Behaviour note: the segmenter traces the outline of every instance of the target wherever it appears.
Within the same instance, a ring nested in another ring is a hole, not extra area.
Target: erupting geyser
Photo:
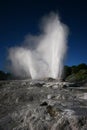
[[[9,59],[10,59],[13,70],[14,73],[19,76],[30,76],[33,78],[31,79],[36,79],[49,77],[56,78],[60,79],[62,74],[63,67],[63,63],[64,59],[67,49],[67,40],[68,30],[67,26],[62,23],[61,22],[57,14],[53,13],[51,13],[47,16],[43,17],[41,24],[41,31],[42,33],[38,36],[27,35],[27,36],[24,41],[24,44],[20,47],[11,48],[9,51]]]

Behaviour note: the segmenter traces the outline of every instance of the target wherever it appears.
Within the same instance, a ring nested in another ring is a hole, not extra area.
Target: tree
[[[6,74],[2,71],[0,71],[0,80],[5,80],[6,78]]]
[[[78,67],[78,70],[85,69],[87,69],[87,65],[85,63],[81,63],[83,64],[80,64],[76,67]]]
[[[71,67],[70,67],[66,65],[65,67],[64,65],[64,78],[65,78],[71,74]]]
[[[75,65],[71,67],[72,75],[74,73],[75,74],[79,71],[77,65],[76,67]]]

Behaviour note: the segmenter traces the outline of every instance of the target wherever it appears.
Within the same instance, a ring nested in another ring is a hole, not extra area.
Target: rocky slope
[[[48,80],[41,81],[23,80],[18,80],[20,81],[14,80],[16,81],[0,81],[0,130],[87,130],[87,86],[81,87],[77,87],[73,84],[66,83],[66,82],[61,83],[63,82],[58,83],[57,81],[53,80],[54,81]]]

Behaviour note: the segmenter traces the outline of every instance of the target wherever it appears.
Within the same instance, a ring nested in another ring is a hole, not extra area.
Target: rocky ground
[[[84,86],[77,86],[74,84],[66,82],[60,82],[60,83],[54,80],[33,81],[32,80],[18,80],[13,81],[0,81],[0,130],[87,130],[87,84]]]

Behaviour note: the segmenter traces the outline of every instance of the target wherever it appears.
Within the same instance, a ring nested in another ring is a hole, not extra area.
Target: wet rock
[[[53,85],[52,87],[53,89],[57,89],[58,87],[58,85]]]
[[[52,95],[50,93],[48,96],[47,94],[47,99],[51,99],[52,97]]]
[[[59,108],[53,107],[55,106],[48,105],[46,109],[47,109],[47,114],[48,112],[51,117],[55,117],[59,115],[57,114],[61,114],[62,110]]]
[[[42,106],[47,106],[49,104],[47,102],[43,102],[39,105]]]
[[[70,126],[69,121],[65,119],[61,119],[60,122],[55,125],[54,124],[54,129],[57,130],[72,130]]]
[[[87,98],[86,100],[87,95],[86,93],[87,89],[85,85],[85,87],[75,87],[74,84],[66,82],[58,82],[57,80],[53,80],[45,81],[47,80],[41,81],[37,81],[29,80],[31,81],[26,80],[22,81],[11,81],[5,82],[5,81],[1,83],[0,94],[0,126],[1,130],[86,130],[87,128]],[[70,89],[70,86],[74,86],[72,87]]]
[[[48,82],[53,82],[57,80],[55,79],[50,77],[45,80]]]
[[[40,82],[30,82],[30,84],[33,88],[33,86],[40,87],[41,87],[45,84],[42,82],[38,83]]]

